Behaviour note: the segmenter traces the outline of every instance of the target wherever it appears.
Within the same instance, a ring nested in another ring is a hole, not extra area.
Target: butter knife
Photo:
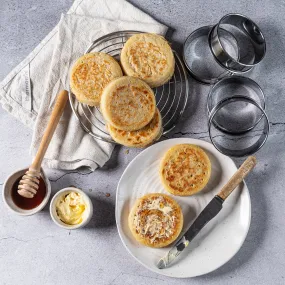
[[[222,189],[207,205],[186,232],[183,237],[178,240],[175,244],[173,248],[169,251],[167,255],[160,259],[157,265],[158,269],[163,269],[169,266],[181,253],[189,244],[207,223],[215,217],[219,213],[223,206],[223,203],[225,200],[232,192],[243,180],[256,165],[256,158],[253,156],[249,156],[246,160],[231,178],[228,182]]]

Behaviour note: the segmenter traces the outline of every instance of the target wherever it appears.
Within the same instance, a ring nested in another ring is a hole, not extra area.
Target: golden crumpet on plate
[[[167,191],[175,195],[183,196],[187,196],[192,195],[200,191],[205,187],[208,182],[210,178],[211,172],[211,164],[210,160],[204,150],[199,147],[195,145],[189,144],[179,144],[175,146],[170,148],[165,154],[161,162],[160,169],[160,176],[163,184]]]
[[[100,104],[101,95],[104,88],[110,81],[123,75],[121,68],[118,62],[111,56],[105,53],[97,52],[82,55],[74,64],[71,71],[70,80],[70,84],[71,90],[76,97],[79,102],[87,104],[91,106],[96,106]]]
[[[138,130],[146,126],[153,119],[156,109],[156,103],[154,94],[151,88],[143,81],[137,78],[124,76],[114,80],[107,85],[102,93],[101,102],[101,111],[103,116],[107,123],[120,130],[129,131],[133,131]]]
[[[139,198],[135,203],[130,212],[128,220],[129,227],[135,239],[142,244],[151,247],[159,248],[167,246],[177,239],[183,227],[183,216],[182,211],[178,203],[174,199],[167,195],[159,193],[151,193]]]
[[[160,113],[158,109],[156,109],[156,113],[155,113],[154,117],[149,124],[144,127],[143,128],[136,131],[125,131],[117,129],[111,125],[107,126],[110,134],[114,141],[125,146],[130,147],[136,147],[138,148],[147,146],[151,144],[158,139],[159,139],[162,132],[162,121]]]
[[[164,37],[156,34],[144,33],[136,34],[129,38],[122,49],[120,59],[122,67],[126,75],[136,77],[141,79],[148,83],[152,88],[160,86],[168,82],[174,73],[175,67],[175,61],[172,49]]]

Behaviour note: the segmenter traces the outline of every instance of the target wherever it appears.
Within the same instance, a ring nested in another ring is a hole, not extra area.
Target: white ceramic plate
[[[130,210],[136,199],[147,193],[154,193],[156,192],[169,194],[164,188],[162,184],[158,173],[160,160],[166,151],[171,147],[177,144],[186,143],[196,144],[204,149],[207,153],[211,161],[212,167],[212,173],[209,183],[203,191],[193,196],[185,197],[171,196],[181,205],[184,216],[184,225],[182,233],[187,229],[206,205],[230,178],[237,169],[233,161],[220,153],[210,144],[204,141],[186,138],[178,138],[164,141],[156,144],[148,148],[142,152],[128,165],[121,178],[117,188],[116,211],[116,221],[120,237],[123,243],[130,254],[146,267],[156,273],[172,277],[184,278],[202,275],[210,272],[218,268],[227,262],[235,255],[242,245],[246,237],[250,225],[251,213],[251,207],[250,198],[247,186],[243,183],[234,191],[224,203],[223,208],[219,214],[213,220],[209,222],[195,238],[188,247],[169,268],[160,270],[156,266],[158,260],[168,252],[171,246],[166,248],[158,249],[149,248],[139,244],[133,237],[128,227],[128,215]]]

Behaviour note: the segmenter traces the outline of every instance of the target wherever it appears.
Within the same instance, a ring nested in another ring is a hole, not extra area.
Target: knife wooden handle
[[[229,196],[232,192],[242,181],[249,173],[255,166],[257,161],[256,162],[256,158],[253,156],[249,156],[246,160],[240,167],[218,194],[217,196],[218,196],[224,200]]]

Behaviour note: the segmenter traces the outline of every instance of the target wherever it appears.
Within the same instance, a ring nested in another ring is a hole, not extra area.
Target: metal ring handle
[[[245,96],[232,96],[234,97],[227,98],[219,102],[213,109],[210,114],[208,122],[208,130],[211,141],[217,150],[224,154],[228,156],[237,157],[241,157],[251,155],[257,151],[263,146],[267,139],[269,134],[269,120],[265,112],[260,105],[250,98]],[[221,145],[214,140],[211,129],[213,124],[214,119],[217,113],[225,106],[236,101],[240,101],[248,103],[253,105],[259,109],[262,113],[265,121],[263,131],[259,138],[255,143],[248,147],[243,149],[237,150],[226,148]]]

